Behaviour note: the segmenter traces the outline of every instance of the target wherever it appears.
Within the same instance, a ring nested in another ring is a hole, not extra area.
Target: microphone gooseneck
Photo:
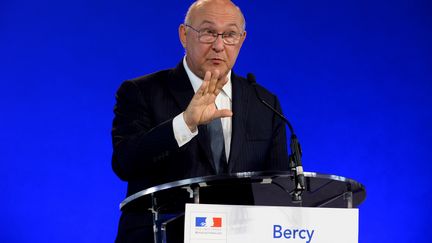
[[[302,151],[296,135],[293,128],[291,124],[285,116],[278,111],[262,98],[259,93],[257,87],[257,83],[255,77],[252,73],[248,73],[247,78],[248,82],[254,87],[257,98],[269,109],[277,115],[281,119],[282,119],[289,128],[291,134],[290,141],[290,146],[289,163],[290,169],[293,174],[295,187],[291,194],[293,202],[298,203],[302,203],[302,194],[305,189],[305,182],[302,163],[301,156],[302,158]]]

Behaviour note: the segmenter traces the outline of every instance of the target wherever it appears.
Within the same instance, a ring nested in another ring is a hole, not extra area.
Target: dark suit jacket
[[[172,121],[174,117],[184,111],[192,98],[194,91],[181,61],[176,68],[155,73],[124,82],[119,89],[116,96],[115,115],[112,132],[113,146],[112,167],[116,174],[123,180],[128,181],[128,196],[144,189],[163,183],[188,178],[215,174],[207,132],[204,125],[198,127],[199,133],[187,144],[179,148],[175,139],[172,126]],[[280,170],[289,170],[288,164],[285,125],[277,116],[260,102],[256,95],[254,87],[245,79],[236,75],[232,71],[232,135],[231,150],[228,163],[228,173],[251,171]],[[258,91],[261,97],[275,108],[280,111],[280,106],[276,97],[258,85]]]
[[[113,146],[112,167],[116,174],[123,180],[128,182],[127,196],[156,185],[176,180],[215,174],[206,126],[198,126],[199,133],[190,142],[179,148],[175,139],[172,126],[172,119],[185,110],[194,93],[193,89],[181,61],[176,68],[155,73],[124,82],[118,90],[116,97],[115,115],[112,132]],[[263,105],[257,97],[254,87],[245,79],[236,75],[232,71],[232,134],[231,151],[228,163],[228,173],[251,171],[280,170],[289,170],[286,141],[285,125],[273,112]],[[150,242],[152,238],[152,218],[150,213],[130,208],[123,212],[120,221],[117,242]],[[277,98],[262,87],[258,86],[258,91],[261,97],[275,108],[280,111],[280,106]]]

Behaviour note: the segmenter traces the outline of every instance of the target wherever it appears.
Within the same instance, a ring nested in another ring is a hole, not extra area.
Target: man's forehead
[[[196,12],[194,16],[191,18],[191,22],[198,26],[207,25],[218,27],[235,27],[239,28],[243,25],[243,21],[242,17],[238,14],[228,14],[224,13],[220,14],[212,12]]]

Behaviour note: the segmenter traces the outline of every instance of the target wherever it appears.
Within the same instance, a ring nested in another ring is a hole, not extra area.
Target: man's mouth
[[[209,61],[215,64],[219,64],[225,61],[221,58],[211,58],[207,60],[209,60]]]
[[[212,60],[220,61],[224,61],[224,59],[219,57],[213,57],[208,59],[210,60],[214,61]]]

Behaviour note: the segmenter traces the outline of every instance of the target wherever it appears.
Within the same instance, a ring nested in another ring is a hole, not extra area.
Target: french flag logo
[[[195,220],[195,226],[198,227],[207,227],[218,228],[222,227],[222,218],[220,217],[196,217]]]

